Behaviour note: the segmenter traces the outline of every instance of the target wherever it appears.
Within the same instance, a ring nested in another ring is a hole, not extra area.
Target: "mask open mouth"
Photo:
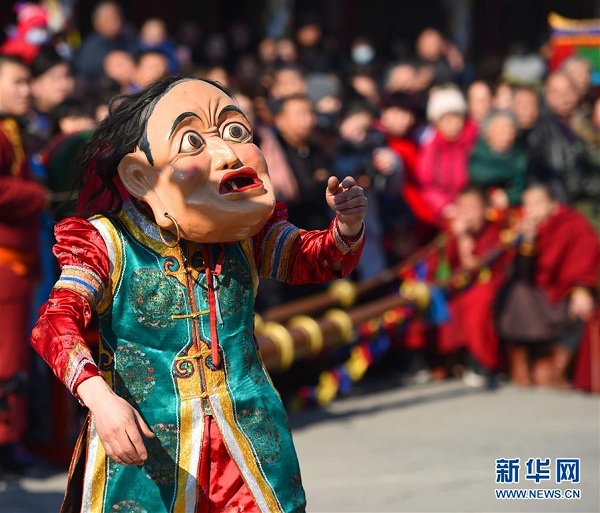
[[[226,173],[220,181],[219,194],[239,193],[262,186],[263,182],[259,179],[255,170],[249,167],[245,167]]]

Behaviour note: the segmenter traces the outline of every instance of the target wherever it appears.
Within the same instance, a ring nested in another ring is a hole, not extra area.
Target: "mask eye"
[[[222,136],[223,140],[239,143],[247,142],[247,141],[251,140],[252,136],[251,132],[241,123],[237,122],[232,122],[224,126],[222,132]]]
[[[200,135],[193,131],[187,131],[183,136],[179,149],[180,153],[192,153],[200,149],[203,145],[203,141]]]

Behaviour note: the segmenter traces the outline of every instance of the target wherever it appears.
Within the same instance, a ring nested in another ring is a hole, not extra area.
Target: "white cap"
[[[466,100],[460,90],[454,87],[445,87],[431,90],[427,106],[427,117],[429,121],[434,123],[438,121],[443,115],[453,113],[466,114],[467,110]]]

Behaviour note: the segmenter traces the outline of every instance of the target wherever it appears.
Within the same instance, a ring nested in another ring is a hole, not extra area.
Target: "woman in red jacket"
[[[427,116],[435,128],[420,150],[416,172],[416,178],[423,201],[430,210],[437,223],[443,224],[444,220],[452,217],[454,207],[452,203],[459,193],[469,182],[468,166],[470,156],[475,144],[478,131],[476,125],[466,117],[466,103],[461,92],[453,86],[432,90],[427,107]]]

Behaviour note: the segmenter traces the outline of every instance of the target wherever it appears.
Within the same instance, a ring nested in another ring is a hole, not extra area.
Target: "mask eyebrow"
[[[243,116],[245,120],[249,123],[247,116],[244,113],[240,108],[235,105],[227,105],[219,112],[218,117],[218,119],[222,117],[225,113],[230,112],[234,112],[239,114]]]
[[[188,111],[181,114],[175,119],[170,130],[168,135],[168,139],[170,139],[173,133],[179,124],[184,120],[189,117],[195,117],[200,120],[202,119],[196,114],[196,113]]]

